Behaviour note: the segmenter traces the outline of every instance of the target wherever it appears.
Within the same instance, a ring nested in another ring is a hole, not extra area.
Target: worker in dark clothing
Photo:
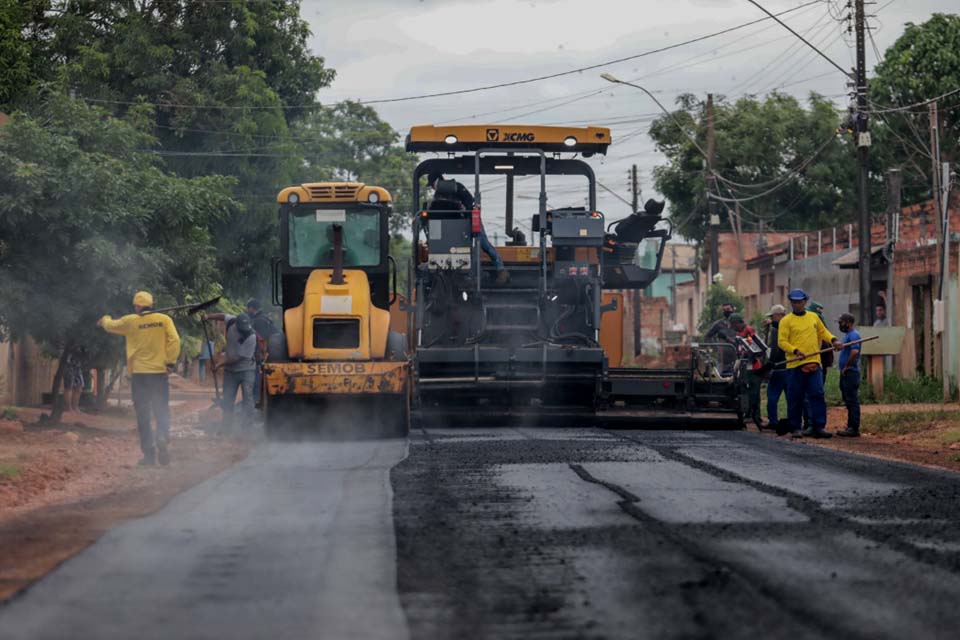
[[[497,271],[497,284],[503,285],[509,282],[509,273],[505,268],[504,264],[496,249],[489,240],[481,221],[481,227],[479,239],[481,249],[489,256]],[[457,181],[456,184],[456,199],[464,210],[471,211],[474,207],[474,198],[470,192],[464,185]],[[428,185],[436,191],[438,181],[444,180],[444,176],[438,172],[429,173],[428,180]]]
[[[780,398],[786,391],[788,380],[788,374],[785,361],[787,356],[778,344],[778,333],[780,320],[786,315],[786,309],[782,305],[776,304],[771,307],[770,311],[767,315],[770,320],[766,341],[770,348],[770,353],[767,367],[769,371],[769,376],[767,384],[767,412],[769,428],[774,430],[778,429],[779,419],[778,407]]]
[[[140,290],[133,298],[134,312],[116,320],[104,315],[96,324],[106,331],[125,337],[128,370],[131,374],[131,389],[143,457],[139,465],[169,464],[170,459],[168,446],[170,425],[168,376],[173,370],[180,352],[180,339],[172,320],[169,316],[151,311],[154,304],[152,294]],[[151,414],[156,418],[156,434],[151,427]]]
[[[846,345],[840,352],[838,362],[840,373],[840,389],[848,416],[846,429],[836,432],[839,437],[860,437],[860,413],[859,390],[861,375],[859,366],[860,344],[849,345],[849,343],[861,340],[862,336],[855,328],[855,319],[852,314],[843,313],[838,320],[840,331],[844,334],[841,340]]]
[[[832,366],[834,361],[834,354],[830,351],[821,354],[821,370],[825,388],[829,370]],[[815,313],[823,324],[827,326],[823,316],[824,306],[818,302],[811,300],[807,305],[806,310]],[[808,430],[812,427],[812,423],[809,402],[805,402],[804,406],[803,421],[804,429]],[[821,342],[820,349],[828,349],[831,345],[826,342]]]
[[[718,341],[728,342],[732,343],[736,332],[731,329],[730,317],[735,311],[734,305],[728,302],[723,304],[721,308],[722,312],[722,317],[714,322],[707,331],[704,338],[705,342]],[[728,349],[722,347],[718,354],[718,361],[723,375],[728,375],[732,373],[735,360],[735,353]]]
[[[246,304],[246,312],[251,321],[251,323],[260,340],[264,341],[268,340],[271,335],[277,331],[273,322],[267,314],[262,311],[260,302],[254,298],[250,298]]]
[[[224,369],[222,406],[223,418],[223,430],[228,433],[234,430],[234,415],[236,398],[239,390],[242,398],[240,405],[240,429],[247,429],[253,424],[254,394],[257,368],[257,337],[249,317],[244,312],[237,316],[221,313],[206,315],[205,320],[224,321],[226,331],[225,358],[221,365]]]
[[[715,339],[733,335],[734,332],[730,331],[731,327],[730,317],[735,311],[735,306],[731,303],[724,303],[721,308],[723,317],[715,321],[710,327],[705,335],[705,340]]]
[[[261,364],[266,360],[268,340],[277,330],[271,318],[261,310],[261,305],[258,299],[252,298],[246,302],[246,313],[250,320],[257,337],[256,364],[253,394],[256,400],[255,404],[259,409],[260,405],[262,379]]]
[[[752,420],[760,431],[765,427],[760,413],[760,395],[762,380],[762,370],[763,364],[760,358],[752,357],[751,353],[747,353],[738,347],[738,356],[749,358],[750,362],[749,367],[745,373],[744,378],[748,400],[747,409],[743,416]],[[729,316],[730,328],[737,337],[742,338],[749,343],[756,339],[756,331],[745,322],[741,314],[733,313]]]

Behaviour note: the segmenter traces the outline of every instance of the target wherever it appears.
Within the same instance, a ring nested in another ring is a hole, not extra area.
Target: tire
[[[389,331],[386,344],[386,356],[389,360],[398,361],[402,361],[407,359],[407,347],[406,334],[398,332]]]
[[[289,360],[285,335],[283,332],[278,331],[270,335],[267,341],[267,349],[268,361],[273,362],[286,362]]]

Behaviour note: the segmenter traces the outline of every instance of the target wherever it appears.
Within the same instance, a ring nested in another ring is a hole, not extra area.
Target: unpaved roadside
[[[40,410],[19,409],[16,420],[0,421],[0,601],[7,599],[91,543],[121,521],[146,515],[164,506],[174,496],[246,457],[252,443],[234,438],[210,438],[200,427],[201,422],[215,417],[207,413],[210,399],[200,397],[174,403],[171,430],[171,464],[167,467],[137,467],[141,456],[132,413],[129,409],[113,409],[106,415],[71,416],[62,425],[48,426],[39,420]]]
[[[806,444],[929,467],[947,470],[960,473],[960,443],[956,440],[960,431],[960,407],[955,403],[941,404],[887,404],[865,405],[861,407],[863,427],[861,438],[846,438],[834,437],[830,439],[816,440],[807,438],[799,441]],[[871,417],[880,414],[898,415],[907,413],[926,414],[937,414],[942,412],[953,413],[948,419],[931,419],[902,433],[885,430],[877,430],[870,427]],[[832,433],[845,428],[847,415],[845,407],[830,407],[828,411],[827,430]]]

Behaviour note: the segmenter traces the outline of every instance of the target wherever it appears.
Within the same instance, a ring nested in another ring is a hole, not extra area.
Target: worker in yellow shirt
[[[172,372],[180,351],[180,339],[173,322],[169,316],[151,311],[154,304],[152,294],[140,290],[133,298],[134,313],[115,320],[108,316],[103,316],[96,324],[108,332],[125,337],[128,368],[131,374],[131,387],[143,457],[139,465],[169,464],[169,429],[170,423],[168,374]],[[151,412],[156,419],[156,435],[151,428]]]
[[[778,331],[778,345],[789,359],[787,363],[788,380],[787,385],[788,425],[778,426],[777,435],[783,435],[790,431],[793,437],[828,438],[832,435],[826,432],[826,409],[824,393],[824,383],[819,352],[822,342],[828,342],[838,351],[841,345],[840,341],[828,331],[817,314],[806,310],[807,295],[802,289],[794,289],[787,295],[793,311],[780,321]],[[801,432],[805,398],[810,403],[811,426]]]

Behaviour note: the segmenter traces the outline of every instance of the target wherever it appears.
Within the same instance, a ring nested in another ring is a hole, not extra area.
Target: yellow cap
[[[154,303],[153,296],[149,292],[143,291],[138,291],[134,296],[133,301],[134,306],[148,307],[152,307]]]

